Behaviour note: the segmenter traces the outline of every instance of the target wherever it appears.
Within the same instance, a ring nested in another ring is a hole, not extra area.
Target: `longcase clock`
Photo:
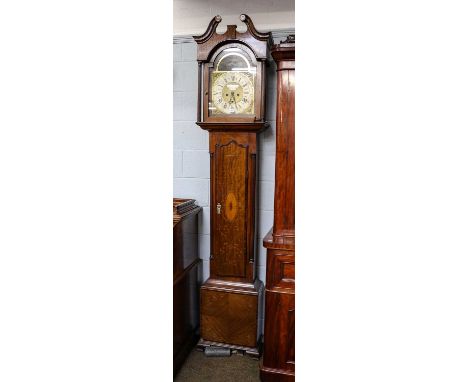
[[[210,277],[201,287],[201,338],[198,347],[216,346],[239,350],[251,356],[259,356],[261,342],[258,316],[263,285],[256,275],[256,219],[255,214],[257,165],[258,161],[257,144],[258,134],[268,126],[264,119],[265,113],[265,71],[266,61],[272,41],[271,34],[258,32],[249,17],[243,14],[239,19],[247,25],[247,32],[239,33],[236,25],[228,25],[225,34],[217,34],[216,29],[221,20],[220,16],[214,17],[203,35],[193,37],[198,45],[197,56],[199,68],[198,101],[198,125],[209,132],[211,225],[210,262]]]
[[[274,214],[274,220],[273,227],[264,239],[264,246],[267,250],[267,267],[266,271],[264,351],[260,374],[262,382],[293,382],[295,378],[295,35],[290,35],[286,40],[272,47],[271,54],[277,65],[277,104]]]

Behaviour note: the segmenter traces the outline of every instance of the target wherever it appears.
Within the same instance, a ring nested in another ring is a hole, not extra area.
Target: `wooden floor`
[[[253,382],[259,382],[259,367],[260,361],[243,355],[234,354],[229,357],[206,357],[203,352],[193,350],[185,362],[178,374],[174,380],[176,382]]]

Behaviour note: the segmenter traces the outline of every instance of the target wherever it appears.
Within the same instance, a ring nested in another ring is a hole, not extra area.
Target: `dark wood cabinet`
[[[265,67],[269,47],[272,41],[271,34],[258,32],[247,14],[239,17],[247,26],[247,32],[237,32],[237,25],[228,25],[225,34],[216,33],[217,26],[221,21],[220,15],[213,18],[204,34],[193,37],[198,45],[197,56],[199,71],[198,125],[209,132],[210,172],[211,241],[210,245],[210,278],[201,286],[201,339],[198,345],[202,348],[213,345],[239,350],[253,356],[260,356],[259,315],[260,298],[263,292],[263,284],[258,279],[255,271],[256,257],[255,243],[256,231],[256,180],[258,157],[257,146],[258,134],[268,126],[264,119],[265,111]]]
[[[175,375],[198,339],[197,332],[199,328],[199,268],[201,261],[198,255],[198,220],[197,215],[201,210],[192,199],[185,199],[173,198],[173,205],[173,371]]]
[[[264,239],[264,245],[267,249],[267,259],[265,301],[264,353],[260,373],[262,381],[286,382],[293,381],[295,377],[295,224],[295,84],[295,41],[294,36],[289,36],[286,41],[274,46],[271,51],[273,57],[277,65],[277,110],[274,215],[273,227]]]

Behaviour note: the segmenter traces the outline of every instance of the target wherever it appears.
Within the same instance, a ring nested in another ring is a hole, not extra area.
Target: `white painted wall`
[[[238,30],[242,31],[246,29],[243,23],[239,21],[240,14],[244,13],[249,15],[252,19],[257,29],[263,31],[294,28],[295,23],[294,8],[294,0],[238,0],[234,1],[230,0],[173,0],[173,35],[186,35],[199,34],[204,32],[210,20],[217,14],[221,15],[223,19],[222,23],[218,27],[218,31],[223,32],[228,24],[234,24],[238,25]]]

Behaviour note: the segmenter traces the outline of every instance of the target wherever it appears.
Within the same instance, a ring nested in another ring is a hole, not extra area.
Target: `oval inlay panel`
[[[235,195],[232,193],[228,193],[226,199],[224,211],[225,209],[225,213],[226,217],[229,221],[231,221],[236,217],[238,208],[237,205],[237,201]]]

